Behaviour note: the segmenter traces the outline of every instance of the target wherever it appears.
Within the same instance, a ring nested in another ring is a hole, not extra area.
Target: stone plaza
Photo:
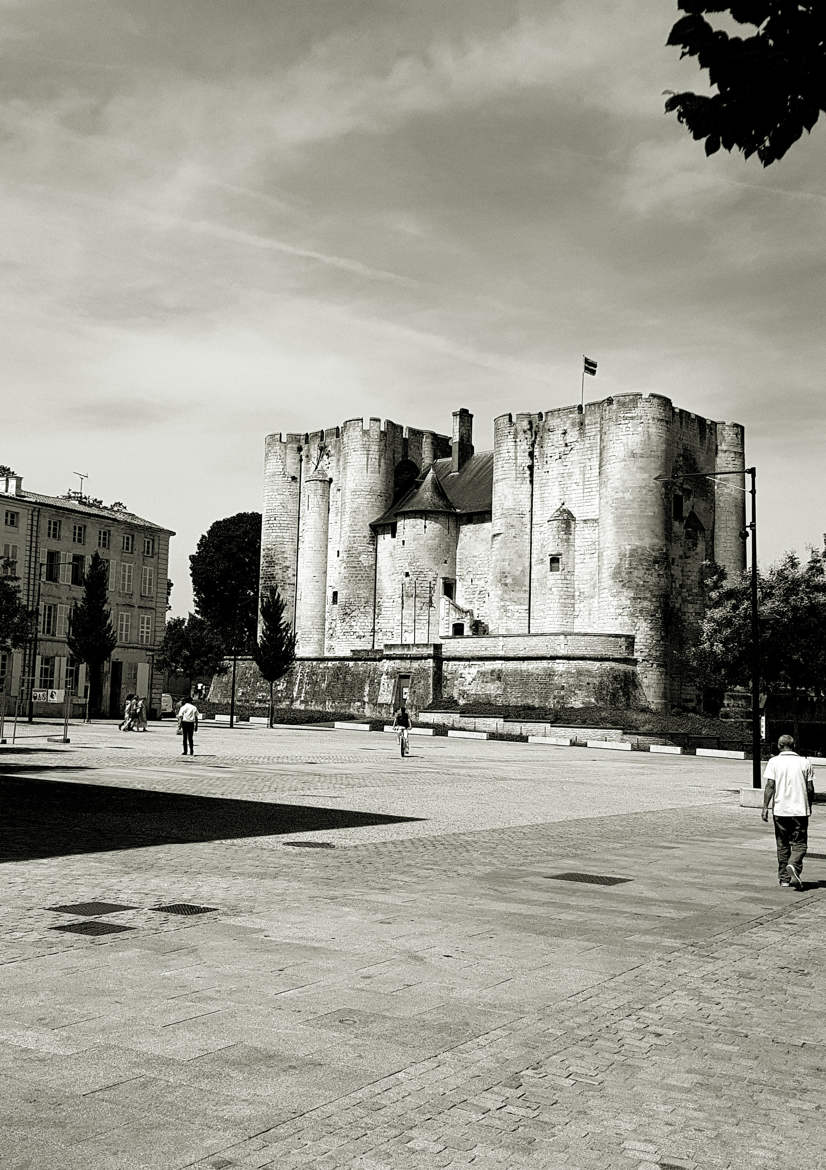
[[[826,946],[826,825],[815,808],[803,893],[777,887],[772,829],[738,799],[751,776],[749,762],[416,735],[404,760],[392,735],[331,729],[200,728],[194,759],[182,757],[172,724],[151,724],[147,735],[119,734],[114,723],[72,727],[69,745],[45,740],[59,729],[34,724],[2,750],[2,947],[0,951],[0,1165],[9,1170],[158,1170],[251,1167],[384,1170],[460,1167],[554,1170],[757,1170],[787,1163],[804,1170],[823,1166],[826,1028],[822,1011]]]

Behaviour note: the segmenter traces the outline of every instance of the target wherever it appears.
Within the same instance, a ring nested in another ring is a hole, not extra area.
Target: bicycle
[[[406,755],[409,755],[409,730],[405,727],[399,727],[397,731],[400,747],[400,754],[402,758]]]

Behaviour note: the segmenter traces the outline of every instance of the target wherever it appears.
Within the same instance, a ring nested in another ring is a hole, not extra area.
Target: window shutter
[[[57,613],[56,636],[62,638],[67,636],[68,630],[68,621],[69,609],[68,605],[62,604],[57,604]]]
[[[71,584],[71,553],[67,552],[60,552],[59,581],[62,584]]]
[[[85,663],[80,663],[77,672],[77,679],[75,692],[80,698],[85,698],[87,678],[87,667]]]
[[[42,660],[41,655],[36,655],[34,665],[34,676],[31,682],[32,689],[39,689],[39,685],[41,665]]]
[[[66,670],[67,660],[65,656],[56,656],[55,661],[55,678],[54,685],[55,689],[60,689],[65,687],[66,683]]]
[[[116,591],[118,584],[118,577],[120,565],[118,561],[114,559],[109,559],[108,591]]]

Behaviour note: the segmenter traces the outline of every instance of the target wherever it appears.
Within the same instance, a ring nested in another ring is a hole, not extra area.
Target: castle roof
[[[459,471],[453,472],[451,458],[438,459],[426,469],[409,491],[397,501],[381,516],[372,522],[373,527],[393,523],[401,516],[415,514],[444,514],[467,515],[491,512],[492,502],[493,452],[485,452],[469,456]]]

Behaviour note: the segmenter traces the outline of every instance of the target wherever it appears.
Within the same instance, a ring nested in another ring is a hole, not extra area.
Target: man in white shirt
[[[194,732],[197,728],[199,716],[197,708],[189,697],[182,705],[178,713],[178,723],[183,735],[183,754],[187,756],[187,746],[190,755],[194,755],[194,748],[193,744]]]
[[[809,760],[794,751],[794,738],[783,734],[778,741],[779,754],[768,761],[764,773],[764,794],[762,820],[768,821],[769,808],[773,811],[778,863],[778,879],[781,886],[803,889],[802,864],[807,851],[808,824],[814,793],[814,770]]]

